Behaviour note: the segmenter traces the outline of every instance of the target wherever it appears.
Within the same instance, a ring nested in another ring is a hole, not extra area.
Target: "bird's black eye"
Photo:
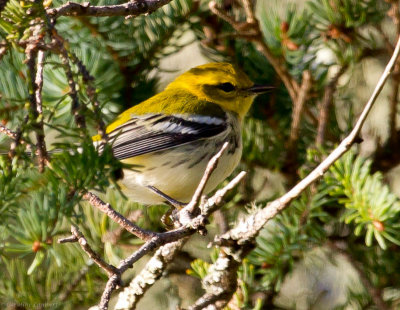
[[[230,92],[235,90],[236,89],[234,85],[228,82],[226,83],[224,83],[217,85],[217,89],[218,88],[224,91],[225,92]]]

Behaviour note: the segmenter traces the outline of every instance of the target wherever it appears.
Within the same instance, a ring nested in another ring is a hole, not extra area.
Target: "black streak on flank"
[[[171,168],[175,168],[181,165],[182,165],[187,162],[187,159],[183,159],[185,160],[182,160],[176,163],[176,164],[171,167]]]
[[[193,163],[188,166],[188,169],[192,168],[201,162],[206,158],[207,154],[208,153],[204,153],[201,157],[200,155],[200,158]]]

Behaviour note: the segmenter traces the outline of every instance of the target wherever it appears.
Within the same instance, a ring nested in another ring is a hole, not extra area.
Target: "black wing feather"
[[[157,117],[151,115],[146,118],[138,118],[118,127],[108,134],[112,146],[113,152],[115,157],[120,160],[153,152],[164,150],[201,139],[208,138],[219,135],[227,129],[226,121],[221,119],[220,123],[216,122],[208,123],[197,121],[196,118],[186,119],[180,117],[160,115]],[[148,125],[151,121],[151,126]]]

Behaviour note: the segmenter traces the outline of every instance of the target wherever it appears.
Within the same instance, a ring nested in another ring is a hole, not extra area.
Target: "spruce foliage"
[[[21,137],[17,144],[0,132],[0,150],[8,153],[0,156],[0,308],[30,309],[39,305],[48,305],[49,309],[82,309],[98,303],[107,276],[86,255],[77,244],[58,244],[57,240],[68,235],[70,226],[78,225],[92,248],[109,262],[116,264],[144,242],[124,231],[105,215],[81,199],[87,191],[95,191],[116,210],[146,230],[159,231],[166,230],[160,219],[167,210],[165,206],[144,206],[126,200],[115,181],[124,165],[116,160],[107,145],[100,154],[91,139],[120,112],[156,94],[164,60],[192,43],[198,44],[204,57],[210,61],[227,61],[239,65],[255,83],[273,85],[274,90],[257,98],[244,124],[242,161],[240,167],[248,172],[247,182],[227,197],[222,214],[231,227],[243,216],[265,205],[307,174],[345,135],[351,128],[359,107],[357,88],[366,83],[359,73],[370,59],[386,59],[391,55],[395,36],[390,29],[400,20],[397,1],[371,0],[307,0],[301,8],[297,2],[282,8],[258,5],[256,10],[263,42],[295,82],[301,83],[304,70],[311,73],[312,81],[303,111],[294,153],[290,154],[286,145],[291,135],[293,102],[288,91],[270,63],[250,38],[238,36],[229,24],[213,14],[205,3],[192,0],[174,0],[151,14],[128,18],[118,16],[108,17],[62,16],[53,25],[46,14],[46,9],[63,5],[64,1],[22,1],[10,0],[0,5],[0,122]],[[398,164],[399,134],[395,126],[386,139],[376,137],[367,141],[375,144],[371,155],[361,155],[362,145],[356,146],[332,166],[320,181],[265,226],[256,241],[256,247],[242,263],[238,273],[238,287],[227,309],[265,309],[276,306],[275,302],[286,280],[299,263],[315,249],[323,249],[331,262],[344,257],[349,260],[360,279],[367,279],[360,290],[349,285],[345,303],[336,303],[337,307],[356,309],[376,309],[377,301],[371,295],[371,286],[388,309],[395,309],[400,301],[399,255],[400,251],[400,200],[387,181],[385,173]],[[27,54],[28,41],[38,39],[52,48],[45,49],[42,98],[43,113],[38,115],[31,109],[33,90]],[[191,257],[191,267],[180,275],[204,280],[219,251],[213,248],[209,256]],[[39,127],[43,126],[51,165],[39,172]],[[316,143],[325,95],[332,89],[322,144]],[[244,9],[235,1],[223,1],[224,10],[239,21],[245,21]],[[393,90],[399,87],[398,67],[390,86]],[[96,0],[91,5],[112,5],[116,1]],[[377,161],[385,162],[385,172],[376,171]],[[218,229],[217,219],[212,219],[210,233]],[[187,251],[196,253],[197,245],[189,242]],[[271,175],[279,175],[279,186],[274,186]],[[389,111],[396,115],[398,107],[396,92],[394,110]],[[284,309],[296,309],[295,300]],[[185,40],[187,33],[192,33],[193,41]],[[341,70],[342,79],[333,77]]]

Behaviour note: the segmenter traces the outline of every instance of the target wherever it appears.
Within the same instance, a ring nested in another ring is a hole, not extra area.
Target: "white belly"
[[[145,204],[158,204],[165,203],[165,199],[156,194],[147,187],[152,185],[173,199],[186,203],[189,202],[203,175],[209,160],[219,149],[215,150],[216,142],[222,146],[223,140],[219,141],[198,141],[194,143],[147,155],[138,156],[131,161],[127,160],[128,163],[139,163],[143,166],[133,170],[124,170],[124,179],[120,182],[123,192],[133,201]],[[239,162],[241,157],[241,144],[240,142],[235,151],[231,150],[234,146],[230,145],[219,160],[218,165],[208,181],[204,193],[206,194],[213,190],[224,180],[230,175]],[[151,160],[148,158],[152,156]]]

